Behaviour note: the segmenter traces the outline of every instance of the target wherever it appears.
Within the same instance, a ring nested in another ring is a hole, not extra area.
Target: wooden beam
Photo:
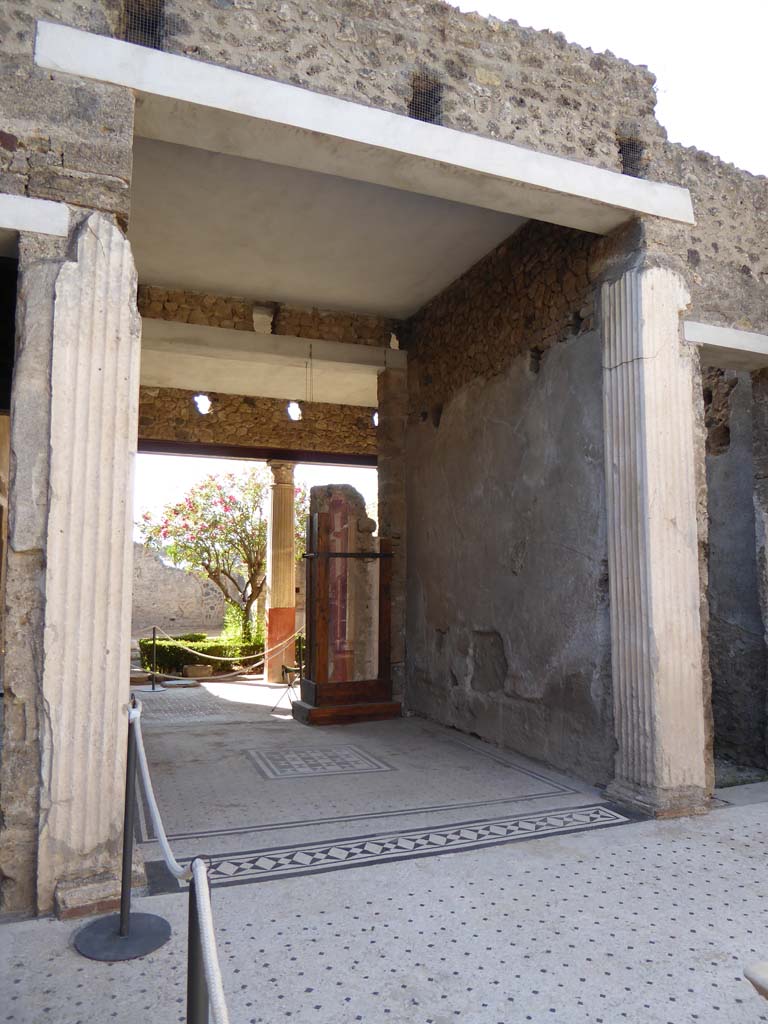
[[[231,445],[213,443],[161,440],[138,437],[138,452],[144,453],[251,460],[258,461],[277,460],[301,463],[369,467],[377,467],[377,455],[314,451],[303,449],[287,449]]]

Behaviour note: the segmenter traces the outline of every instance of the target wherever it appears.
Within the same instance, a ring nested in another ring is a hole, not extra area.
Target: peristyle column
[[[267,655],[265,667],[265,679],[271,682],[280,681],[282,664],[293,665],[295,660],[295,641],[291,639],[295,631],[295,504],[294,463],[270,460],[269,465],[272,472],[271,503],[268,536],[267,569],[267,626],[266,635],[267,649],[273,653]]]
[[[676,274],[663,268],[635,269],[602,288],[604,352],[603,382],[614,709],[616,742],[615,778],[609,791],[616,798],[662,816],[704,809],[708,796],[708,781],[701,638],[694,393],[696,351],[681,343],[680,314],[690,300],[684,283]]]

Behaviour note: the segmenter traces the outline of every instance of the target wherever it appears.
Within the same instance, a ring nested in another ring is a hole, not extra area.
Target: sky
[[[212,473],[216,474],[237,473],[256,463],[214,458],[200,458],[188,456],[174,456],[140,453],[137,457],[134,493],[134,521],[138,520],[145,511],[149,511],[155,516],[168,504],[177,502],[190,487]],[[310,487],[321,484],[338,483],[352,484],[362,494],[370,513],[374,512],[377,502],[377,472],[375,468],[298,465],[295,472],[295,481]],[[133,536],[139,541],[139,535],[136,529]]]
[[[599,52],[607,50],[634,63],[647,65],[657,77],[657,116],[673,141],[703,149],[756,174],[768,175],[768,133],[765,128],[766,74],[766,41],[768,37],[768,0],[730,0],[726,3],[709,0],[642,0],[638,3],[609,0],[501,0],[484,3],[474,0],[454,4],[461,10],[515,20],[523,26],[562,32],[568,40]]]

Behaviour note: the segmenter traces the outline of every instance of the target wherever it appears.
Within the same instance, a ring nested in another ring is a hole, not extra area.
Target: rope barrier
[[[212,1013],[214,1024],[229,1024],[229,1016],[224,994],[223,983],[218,958],[214,928],[207,866],[202,859],[196,858],[192,863],[192,872],[199,933],[198,938],[201,950],[209,1004]]]
[[[165,862],[170,872],[179,880],[189,880],[192,875],[191,869],[182,867],[175,859],[169,843],[155,798],[144,747],[141,729],[141,702],[137,702],[136,708],[129,708],[129,721],[133,721],[136,735],[137,756],[140,769],[142,782],[155,834],[161,848]]]
[[[129,708],[129,723],[133,724],[136,743],[136,752],[143,787],[156,837],[168,869],[177,879],[190,882],[190,921],[188,959],[188,1021],[207,1024],[209,1005],[215,1024],[230,1024],[216,945],[207,865],[201,858],[195,858],[187,868],[179,864],[172,852],[155,797],[141,731],[141,703],[137,702],[135,706]],[[201,960],[204,981],[198,975]]]
[[[169,673],[158,672],[154,674],[158,682],[162,682],[168,680],[180,680],[193,685],[204,682],[224,682],[239,678],[243,675],[243,671],[237,670],[232,672],[202,677],[191,677],[174,675]],[[263,667],[263,662],[251,667],[257,669]]]
[[[264,650],[258,654],[251,656],[247,658],[215,656],[196,651],[180,643],[173,637],[158,627],[153,627],[166,638],[172,641],[181,649],[198,657],[202,656],[209,660],[223,662],[234,662],[242,664],[252,660],[265,659],[267,655],[274,653],[285,648],[290,642],[303,633],[301,629],[279,643],[272,648]]]

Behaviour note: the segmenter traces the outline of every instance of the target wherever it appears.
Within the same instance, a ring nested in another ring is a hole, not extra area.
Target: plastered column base
[[[265,665],[265,679],[269,682],[279,682],[282,678],[282,665],[295,665],[295,643],[293,639],[283,647],[279,646],[295,633],[296,612],[294,607],[287,608],[270,608],[267,612],[267,650],[272,650],[277,647],[281,648],[267,658]]]
[[[706,813],[710,807],[711,800],[709,792],[704,787],[680,787],[668,790],[655,787],[641,787],[615,779],[606,789],[606,797],[615,802],[633,809],[643,814],[658,818],[674,817]]]

